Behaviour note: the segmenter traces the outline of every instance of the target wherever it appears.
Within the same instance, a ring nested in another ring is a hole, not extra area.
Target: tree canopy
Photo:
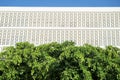
[[[2,51],[0,53],[0,80],[120,80],[120,49],[116,47],[110,46],[105,47],[105,48],[97,47],[87,44],[82,45],[84,46],[76,46],[74,42],[70,41],[66,41],[62,43],[60,43],[54,42],[37,46],[28,42],[20,42],[15,44],[17,45],[7,47]]]

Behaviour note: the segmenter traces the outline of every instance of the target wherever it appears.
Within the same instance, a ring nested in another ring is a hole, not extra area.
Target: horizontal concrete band
[[[98,28],[92,27],[0,27],[0,29],[61,29],[59,30],[63,29],[62,30],[66,29],[71,30],[76,30],[80,29],[81,31],[81,29],[85,30],[83,29],[88,30],[95,30],[93,29],[98,30],[96,29],[100,30],[102,29],[103,30],[120,30],[120,27],[116,28],[118,27],[106,27],[108,28],[102,27]]]
[[[90,11],[94,12],[95,11],[96,12],[97,11],[101,12],[102,11],[106,12],[111,11],[120,11],[120,7],[0,7],[0,11],[72,11],[70,12],[75,11]]]

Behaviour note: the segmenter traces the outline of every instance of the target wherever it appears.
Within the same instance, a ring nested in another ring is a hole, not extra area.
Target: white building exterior
[[[71,40],[76,42],[76,45],[82,45],[86,43],[91,44],[95,46],[100,46],[105,47],[103,46],[111,45],[115,46],[120,47],[120,7],[0,7],[0,44],[1,50],[3,46],[6,46],[13,45],[17,42],[21,42],[28,41],[37,45],[51,42],[62,42],[67,40]]]

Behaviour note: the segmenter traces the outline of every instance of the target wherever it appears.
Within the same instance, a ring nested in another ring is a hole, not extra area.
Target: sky
[[[35,6],[42,7],[120,7],[120,0],[0,0],[0,6],[30,6],[35,7],[33,6],[37,7]]]

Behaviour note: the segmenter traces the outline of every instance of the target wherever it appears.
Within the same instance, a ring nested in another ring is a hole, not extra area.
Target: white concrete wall
[[[17,42],[21,42],[28,41],[37,45],[51,42],[55,41],[60,42],[62,42],[66,40],[71,40],[76,42],[76,45],[83,45],[84,43],[88,43],[93,45],[96,46],[108,46],[106,45],[120,46],[120,7],[0,7],[0,46],[6,46],[13,45]]]

